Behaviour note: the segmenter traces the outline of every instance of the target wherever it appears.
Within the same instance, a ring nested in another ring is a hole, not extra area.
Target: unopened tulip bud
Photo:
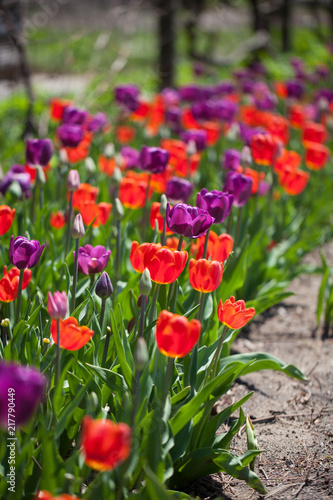
[[[145,368],[149,360],[149,356],[146,342],[144,338],[143,337],[139,337],[137,341],[136,350],[134,358],[135,363],[135,367],[137,371],[142,372]]]
[[[142,295],[140,294],[138,298],[137,303],[138,308],[141,308],[142,304]]]
[[[80,184],[80,180],[78,171],[74,169],[73,169],[69,171],[66,184],[67,191],[72,192],[76,191],[78,188]]]
[[[189,140],[188,144],[187,142],[186,150],[187,156],[191,156],[197,153],[197,151],[196,142],[193,140]]]
[[[3,179],[4,175],[3,169],[1,163],[0,165],[0,181]]]
[[[252,163],[252,157],[250,149],[248,146],[244,146],[241,155],[241,165],[246,168],[247,167],[251,167]]]
[[[74,220],[72,228],[72,235],[73,239],[82,239],[85,234],[85,230],[82,217],[81,214],[77,214]]]
[[[39,166],[37,166],[36,169],[36,183],[39,185],[45,185],[46,181],[45,173],[44,172],[43,168]]]
[[[104,152],[104,156],[109,159],[113,157],[115,153],[115,149],[113,143],[108,143],[105,147]]]
[[[128,323],[127,328],[127,332],[130,333],[133,329],[135,325],[136,321],[134,317],[132,317],[130,321]]]
[[[320,97],[320,99],[318,101],[318,108],[320,112],[324,112],[328,111],[329,107],[329,101],[324,97]]]
[[[102,299],[106,299],[110,297],[111,296],[113,292],[113,288],[111,280],[107,272],[104,271],[101,275],[97,281],[95,291],[96,295]]]
[[[96,172],[96,165],[93,159],[94,158],[88,157],[85,160],[85,166],[88,173],[91,174]]]
[[[124,216],[124,209],[122,204],[118,197],[116,198],[114,202],[112,212],[114,220],[119,221],[120,219],[121,221]]]
[[[53,295],[48,291],[48,296],[47,307],[49,315],[52,319],[58,319],[62,318],[62,319],[66,316],[68,307],[67,300],[67,296],[65,292],[56,291]]]
[[[150,274],[148,268],[145,268],[142,274],[141,279],[139,284],[139,288],[140,294],[144,296],[148,296],[151,291],[152,287],[152,284]]]
[[[9,327],[10,323],[10,320],[8,318],[4,318],[1,322],[1,327],[5,327],[5,328]]]
[[[50,344],[50,340],[47,338],[43,338],[43,343],[46,344]]]
[[[168,202],[167,198],[165,194],[162,194],[160,201],[160,206],[159,211],[161,216],[164,217],[166,216],[167,202]]]
[[[65,165],[68,164],[69,161],[67,152],[65,148],[61,148],[59,151],[59,154],[60,162]]]
[[[122,174],[120,168],[116,166],[114,170],[111,178],[114,185],[119,185],[121,181],[122,177]]]
[[[9,192],[17,198],[21,198],[22,196],[22,189],[20,184],[16,181],[12,182],[8,190]]]

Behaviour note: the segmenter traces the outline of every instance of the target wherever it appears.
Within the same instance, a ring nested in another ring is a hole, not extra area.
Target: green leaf
[[[330,275],[330,269],[327,265],[326,267],[323,276],[323,278],[319,289],[317,303],[317,312],[316,310],[317,324],[319,325],[322,312],[324,303],[324,297],[328,280]]]
[[[111,370],[97,366],[86,363],[86,367],[87,366],[96,373],[99,378],[110,388],[115,392],[120,392],[118,393],[123,394],[128,391],[128,387],[125,381],[123,376]]]
[[[125,344],[127,353],[131,352],[130,347],[127,341],[127,338],[121,338],[119,332],[116,322],[113,310],[111,310],[111,316],[112,332],[114,337],[117,354],[122,371],[126,382],[129,388],[133,387],[132,386],[132,381],[134,369],[134,361],[132,356],[132,361],[131,366],[128,361],[125,352]]]
[[[247,363],[252,362],[248,366],[243,368],[242,375],[266,369],[270,369],[282,372],[292,377],[304,381],[308,379],[306,377],[298,368],[291,364],[287,365],[280,360],[276,357],[267,353],[256,352],[258,353],[249,353],[233,355],[222,359],[220,363],[220,369],[227,367],[231,363],[236,362]]]

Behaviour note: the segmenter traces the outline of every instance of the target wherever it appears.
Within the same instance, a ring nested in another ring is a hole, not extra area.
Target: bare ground
[[[276,500],[291,500],[332,499],[333,493],[333,337],[323,339],[323,329],[316,326],[316,304],[321,277],[317,275],[305,275],[294,280],[289,287],[296,294],[255,319],[246,333],[234,343],[235,352],[263,351],[271,353],[286,362],[295,364],[308,378],[308,382],[300,382],[281,373],[266,370],[243,377],[236,383],[220,402],[220,409],[236,401],[253,389],[255,394],[243,405],[244,412],[249,414],[254,425],[259,447],[263,452],[257,460],[255,470],[269,493],[264,497],[260,496],[244,483],[222,474],[214,475],[195,484],[187,491],[203,499],[257,500],[262,498]],[[233,451],[240,454],[246,451],[246,434],[244,429],[233,442]],[[325,246],[324,252],[329,263],[333,264],[333,244]],[[320,263],[319,250],[309,255],[305,261],[312,263]]]

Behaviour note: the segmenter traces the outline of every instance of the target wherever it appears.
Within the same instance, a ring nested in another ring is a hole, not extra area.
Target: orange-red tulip
[[[108,176],[112,176],[115,168],[117,166],[116,163],[115,159],[113,157],[109,158],[103,155],[100,155],[98,159],[98,167],[100,171],[100,172],[104,173]]]
[[[64,214],[60,211],[55,212],[57,213],[52,213],[50,217],[50,224],[53,228],[58,229],[64,227],[66,222]]]
[[[3,276],[0,280],[0,302],[10,302],[16,299],[18,293],[19,283],[20,270],[15,267],[11,268],[7,273],[7,267],[4,265]],[[22,289],[24,290],[29,284],[31,279],[32,273],[31,269],[24,269]]]
[[[211,146],[215,145],[218,140],[220,136],[221,131],[221,127],[219,123],[213,122],[207,121],[209,122],[205,122],[201,125],[201,129],[205,130],[207,135],[207,143],[210,147]]]
[[[109,217],[112,208],[112,204],[103,202],[97,204],[94,202],[86,202],[83,204],[79,205],[78,209],[82,217],[84,224],[89,225],[93,222],[93,227],[98,227],[101,225],[105,225]]]
[[[252,156],[254,160],[257,164],[269,166],[269,165],[273,165],[276,158],[279,150],[278,141],[273,135],[267,134],[257,134],[253,136],[251,143],[251,150]]]
[[[149,113],[150,109],[150,104],[147,102],[140,102],[138,107],[137,108],[130,116],[130,120],[133,121],[140,122],[144,121],[147,117]]]
[[[218,236],[214,231],[210,231],[209,235],[209,239],[207,249],[207,258],[222,263],[227,260],[233,248],[233,239],[228,233],[223,233]],[[191,252],[197,260],[202,258],[205,239],[205,235],[204,237],[197,238],[196,243],[191,245]]]
[[[279,175],[279,181],[281,185],[287,194],[293,195],[297,195],[304,191],[305,187],[306,187],[310,177],[309,173],[299,169],[295,169],[286,165],[283,170]]]
[[[162,96],[157,94],[154,99],[150,107],[148,115],[147,114],[148,119],[146,125],[146,129],[149,135],[153,136],[157,135],[161,125],[164,123],[165,109],[165,105],[164,100]]]
[[[13,222],[15,216],[16,210],[17,209],[11,209],[9,206],[5,205],[0,205],[0,236],[6,233],[10,228]]]
[[[267,131],[275,137],[284,144],[287,144],[289,140],[289,124],[288,120],[280,115],[271,113],[267,113],[265,117],[264,122]]]
[[[177,237],[173,236],[166,239],[166,246],[171,249],[177,250],[178,248],[179,243],[179,239]],[[186,245],[185,241],[183,241],[182,246],[182,251],[186,246]]]
[[[187,129],[196,129],[200,128],[200,126],[193,116],[190,110],[191,109],[184,109],[182,113],[181,120],[181,122],[184,128]]]
[[[284,82],[274,82],[274,90],[278,97],[279,97],[283,99],[287,97],[287,90],[286,86]]]
[[[142,272],[147,267],[150,273],[152,281],[162,284],[170,284],[176,280],[184,269],[187,261],[188,255],[186,251],[177,251],[166,246],[162,246],[159,244],[149,243],[151,244],[144,243],[141,245],[137,242],[133,240],[131,249],[130,258],[131,263],[135,270]]]
[[[93,469],[100,471],[108,470],[112,470],[116,468],[130,456],[131,446],[132,433],[130,427],[124,423],[115,423],[111,420],[101,419],[94,420],[89,416],[85,416],[82,422],[81,444],[80,449],[86,464]]]
[[[120,200],[125,207],[134,209],[138,209],[143,207],[145,203],[147,187],[148,175],[142,174],[128,173],[121,181],[119,191],[119,196]]]
[[[308,147],[308,143],[318,143],[322,144],[326,140],[327,136],[327,134],[325,126],[321,124],[313,122],[306,122],[303,131],[303,136],[302,141],[305,147]]]
[[[60,347],[64,348],[64,349],[73,351],[77,350],[81,348],[91,339],[94,334],[95,333],[86,326],[78,326],[78,322],[76,318],[72,317],[68,317],[68,318],[64,320],[60,319]],[[54,342],[57,343],[57,320],[52,319],[51,326],[51,334]]]
[[[158,222],[158,231],[161,232],[163,231],[163,218],[160,213],[160,203],[158,202],[154,202],[151,207],[150,216],[150,222],[152,229],[155,229],[155,220],[159,221]],[[173,232],[166,225],[166,234],[173,234]]]
[[[51,118],[57,121],[62,119],[63,115],[64,109],[72,104],[72,101],[58,98],[53,98],[50,103],[51,107]]]
[[[77,147],[65,147],[66,152],[68,159],[70,163],[76,163],[84,159],[89,155],[89,151],[93,136],[94,135],[90,132],[86,131],[81,141]]]
[[[162,310],[158,318],[156,329],[156,340],[159,350],[165,355],[173,358],[186,356],[192,349],[199,340],[201,329],[201,325],[199,321],[195,319],[189,321],[186,317],[171,313],[165,310]]]
[[[59,496],[54,497],[51,493],[45,490],[41,490],[37,492],[38,493],[34,496],[33,500],[76,500],[79,498],[78,497],[70,495],[71,494],[62,494]]]
[[[81,183],[78,188],[73,194],[73,206],[74,208],[79,209],[80,205],[84,205],[85,203],[92,202],[96,202],[98,196],[99,190],[97,187],[94,187],[87,183]],[[68,197],[69,199],[69,194]]]
[[[284,167],[287,165],[292,168],[296,169],[300,166],[302,159],[300,154],[294,151],[290,150],[284,150],[281,155],[276,160],[274,166],[274,171],[278,174],[283,171]]]
[[[216,261],[209,261],[206,259],[198,259],[200,260],[191,259],[189,263],[189,278],[191,286],[196,290],[200,292],[206,293],[211,292],[217,289],[221,283],[223,275],[223,266],[220,262]]]
[[[246,308],[245,302],[242,300],[235,302],[235,297],[231,296],[229,300],[228,298],[224,303],[220,299],[217,312],[219,320],[225,325],[232,329],[237,329],[241,328],[247,324],[250,319],[252,319],[255,314],[255,308]]]
[[[297,129],[301,129],[304,127],[305,121],[305,114],[304,110],[302,106],[298,104],[294,104],[290,107],[289,112],[289,120],[291,124],[292,127]]]
[[[136,130],[134,127],[126,126],[119,126],[116,130],[116,137],[117,141],[121,144],[127,144],[134,140],[136,134]]]
[[[314,143],[307,142],[306,146],[305,161],[306,166],[310,169],[315,170],[319,170],[323,168],[327,162],[329,157],[330,153],[329,149],[325,146],[321,144],[313,142]]]
[[[31,180],[31,182],[35,182],[36,178],[37,170],[36,168],[25,165],[25,172],[29,173]],[[50,164],[42,168],[43,171],[46,179],[47,179],[48,172],[52,169],[51,168]]]

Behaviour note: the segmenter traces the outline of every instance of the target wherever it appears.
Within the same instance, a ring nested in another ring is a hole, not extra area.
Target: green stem
[[[170,308],[174,311],[176,307],[176,303],[173,299],[173,297],[175,293],[176,280],[170,284],[169,292],[168,297],[168,305],[167,307],[169,311],[170,309]],[[181,251],[183,242],[184,240],[184,235],[180,235],[179,241],[178,244],[177,251]]]
[[[73,202],[73,192],[70,192],[70,197],[68,205],[68,216],[67,225],[66,240],[65,247],[64,260],[65,260],[67,255],[70,241],[70,232],[72,224],[72,220]]]
[[[239,207],[238,215],[237,219],[237,223],[235,237],[234,247],[236,248],[239,242],[241,226],[242,218],[242,208],[244,207]]]
[[[121,220],[118,220],[116,225],[117,227],[116,249],[115,275],[114,278],[115,284],[114,282],[115,287],[112,298],[113,300],[113,304],[115,304],[115,302],[117,295],[117,284],[119,273],[120,262],[121,250]]]
[[[20,272],[19,283],[18,287],[18,291],[16,303],[15,320],[15,327],[17,323],[18,323],[20,315],[21,309],[21,304],[22,290],[24,273],[24,269],[21,269]]]
[[[71,302],[71,313],[75,310],[76,294],[77,285],[78,269],[78,264],[79,244],[79,239],[75,239],[75,257],[74,261],[73,278],[73,284]]]
[[[227,333],[228,329],[228,328],[225,324],[224,327],[220,337],[220,340],[214,357],[215,359],[214,363],[213,370],[213,378],[215,378],[217,376],[218,372],[220,357],[221,351],[222,351],[223,343]]]
[[[44,207],[44,190],[43,185],[40,185],[39,192],[39,197],[40,211],[42,211]]]
[[[110,340],[111,332],[111,328],[109,328],[107,329],[106,340],[104,346],[102,358],[102,362],[101,366],[104,367],[106,366],[107,356]]]
[[[145,311],[148,298],[149,297],[143,296],[142,295],[141,309],[140,316],[139,331],[138,333],[139,337],[143,337],[143,334],[145,322]],[[157,289],[157,286],[156,287]],[[156,289],[155,290],[156,292]]]
[[[156,305],[158,298],[159,293],[161,285],[162,284],[157,283],[156,284],[152,300],[150,308],[149,319],[149,323],[153,322],[155,318],[156,312]]]
[[[60,364],[61,360],[61,356],[60,337],[60,320],[58,319],[56,320],[57,324],[57,341],[56,360],[56,366],[55,385],[57,386],[59,382],[60,378],[60,374],[61,366]]]
[[[143,213],[142,222],[141,220],[142,228],[143,240],[144,242],[146,237],[147,221],[148,199],[149,195],[150,186],[152,174],[149,174],[147,186],[146,191],[145,199],[145,203],[143,209]]]
[[[104,318],[105,313],[106,299],[104,298],[102,298],[101,310],[100,317],[100,326],[101,332],[103,332],[103,328]]]
[[[206,233],[204,244],[203,250],[202,259],[206,259],[207,254],[207,250],[208,246],[209,238],[210,229],[208,229],[208,231]]]
[[[226,233],[230,235],[231,228],[233,215],[233,204],[228,215],[228,220]]]
[[[202,323],[204,307],[205,299],[205,293],[202,292],[200,298],[200,306],[198,315],[198,319],[200,323]]]
[[[36,181],[32,190],[31,207],[30,218],[33,225],[35,221],[36,205],[36,198],[37,184]]]

